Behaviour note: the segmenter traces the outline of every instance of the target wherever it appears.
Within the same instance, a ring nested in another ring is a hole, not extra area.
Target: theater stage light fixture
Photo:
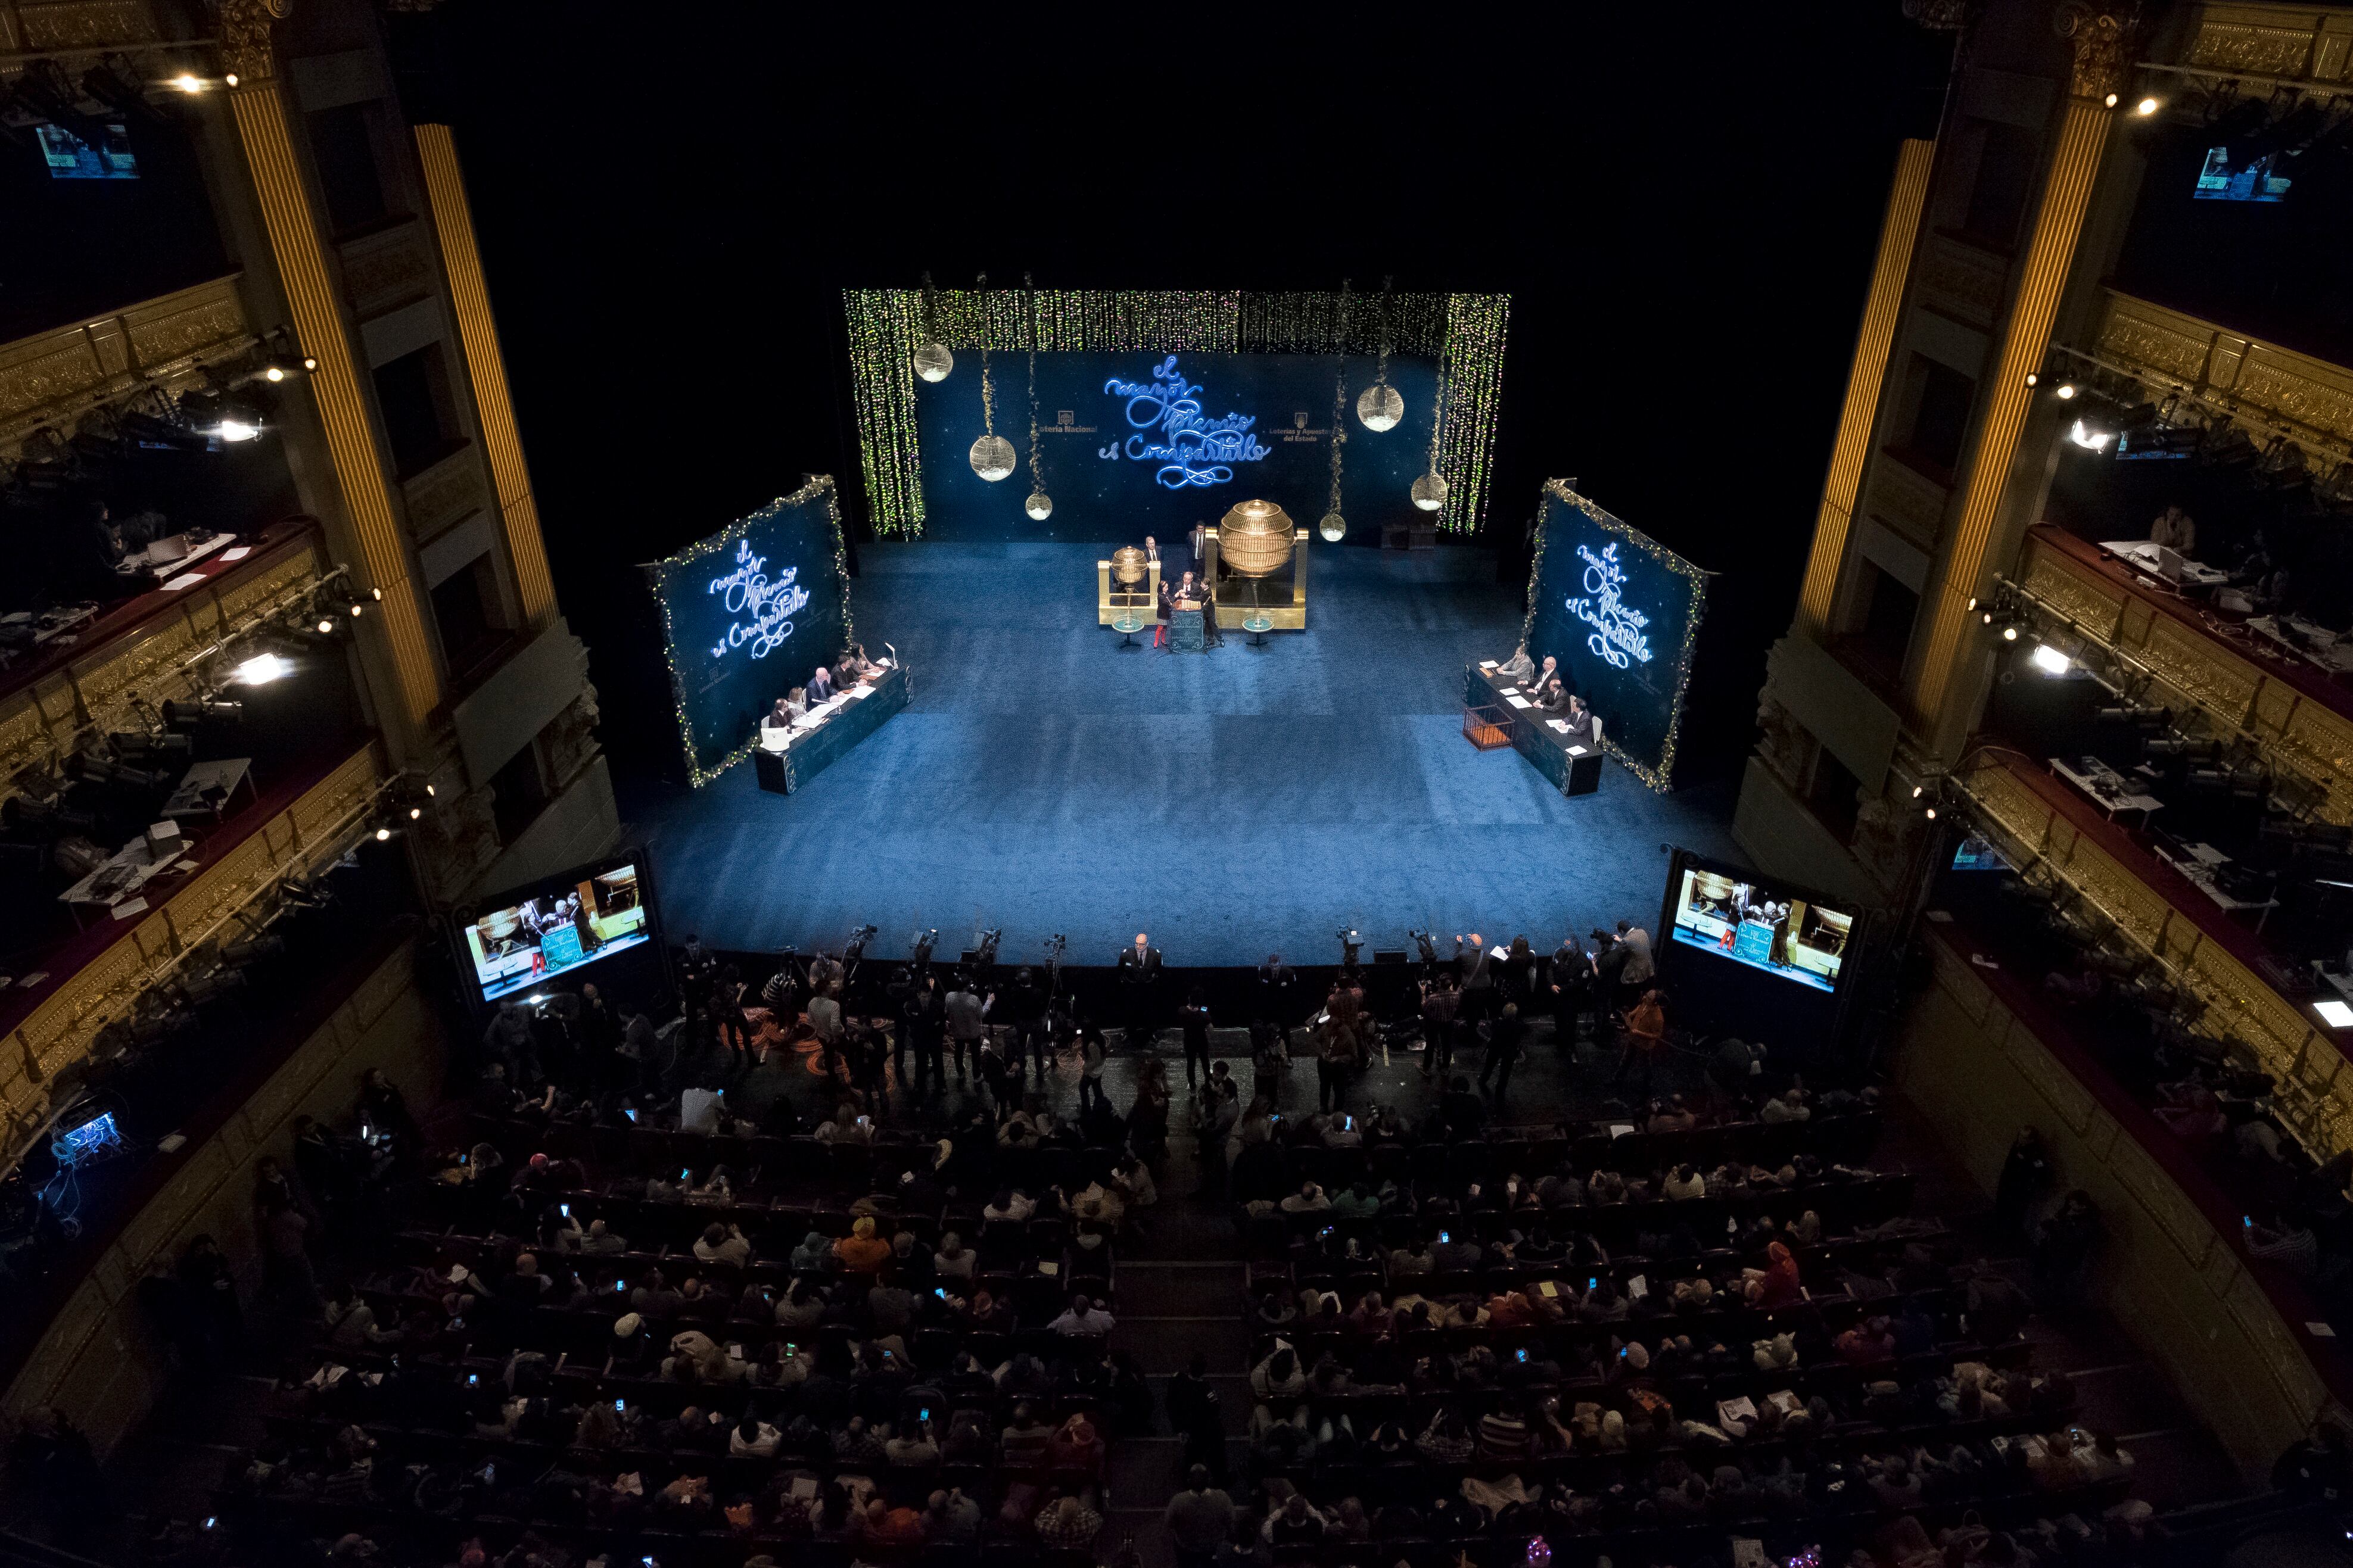
[[[2068,656],[2046,644],[2037,644],[2030,657],[2031,662],[2041,671],[2053,677],[2065,675],[2072,667],[2072,661]]]
[[[267,684],[290,675],[294,668],[293,662],[282,655],[270,651],[249,658],[236,666],[231,678],[240,684],[253,686]]]
[[[2144,117],[2155,114],[2161,106],[2159,100],[2154,97],[2145,97],[2136,105],[2135,113]]]
[[[2063,400],[2073,399],[2077,394],[2077,387],[2072,383],[2063,382],[2054,390],[2054,395]]]

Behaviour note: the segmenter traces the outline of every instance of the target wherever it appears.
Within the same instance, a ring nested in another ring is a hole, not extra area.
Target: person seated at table
[[[2194,557],[2196,547],[2196,526],[2194,521],[2177,504],[2168,504],[2150,527],[2149,539],[2157,545],[2170,549],[2186,557]]]
[[[1506,684],[1516,684],[1527,680],[1534,675],[1535,667],[1528,652],[1525,641],[1515,648],[1512,657],[1495,668],[1495,679]]]
[[[1573,694],[1568,697],[1565,721],[1569,728],[1561,735],[1565,745],[1590,747],[1598,744],[1599,725],[1597,719],[1581,696]]]
[[[1556,673],[1548,672],[1540,677],[1532,693],[1536,708],[1549,715],[1557,716],[1567,712],[1571,696]]]
[[[815,669],[807,688],[807,700],[812,707],[828,700],[836,691],[835,677],[827,667],[820,665]]]
[[[788,730],[797,715],[788,696],[776,699],[771,710],[762,717],[761,727],[764,731],[779,731]]]
[[[853,677],[862,679],[880,674],[880,667],[869,660],[861,644],[853,642],[849,645],[848,654],[840,663],[839,669],[845,677]]]

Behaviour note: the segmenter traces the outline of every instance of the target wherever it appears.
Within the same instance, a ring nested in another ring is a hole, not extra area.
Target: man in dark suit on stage
[[[1153,1009],[1162,963],[1162,952],[1149,944],[1146,933],[1138,932],[1132,946],[1123,950],[1117,962],[1131,1044],[1148,1037],[1153,1026]]]

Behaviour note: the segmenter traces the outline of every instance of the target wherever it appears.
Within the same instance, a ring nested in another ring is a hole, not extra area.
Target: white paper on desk
[[[2337,1337],[2335,1331],[2331,1325],[2324,1321],[2306,1321],[2306,1330],[2316,1337],[2331,1338]]]
[[[1478,668],[1482,669],[1493,669],[1497,668],[1497,662],[1493,660],[1483,660],[1479,662]]]
[[[1566,749],[1566,754],[1572,757],[1577,757],[1587,754],[1587,748],[1580,745],[1573,745]]]
[[[111,912],[113,918],[119,921],[147,910],[150,907],[144,897],[134,897],[111,906]]]
[[[847,695],[850,700],[862,700],[871,695],[876,688],[867,685],[860,685],[849,691]]]
[[[1570,729],[1567,721],[1556,719],[1547,721],[1548,725],[1557,731],[1565,733]]]
[[[251,553],[251,546],[238,545],[224,551],[221,554],[221,560],[225,562],[234,562],[243,559]]]
[[[1518,694],[1520,689],[1515,686],[1502,686],[1498,688],[1499,693],[1505,696],[1511,696]]]
[[[1611,1123],[1609,1129],[1611,1140],[1634,1133],[1635,1129],[1631,1123]]]
[[[1526,698],[1516,695],[1512,695],[1507,698],[1508,704],[1515,709],[1522,710],[1528,710],[1534,706]]]
[[[205,581],[205,574],[199,572],[188,572],[165,582],[163,585],[164,591],[179,591]]]

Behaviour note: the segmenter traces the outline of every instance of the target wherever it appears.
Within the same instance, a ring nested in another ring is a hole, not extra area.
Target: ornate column
[[[2129,42],[2137,5],[2071,0],[2059,7],[2053,25],[2072,48],[2071,89],[2031,232],[1973,447],[1956,483],[1961,500],[1949,542],[1928,586],[1929,629],[1910,689],[1909,719],[1933,751],[1944,751],[1970,716],[1945,711],[1966,669],[1973,670],[1983,652],[1968,636],[1968,601],[1985,590],[1991,543],[2033,395],[2026,378],[2041,368],[2105,149],[2117,92],[2129,62]]]
[[[331,279],[325,249],[301,174],[284,99],[275,76],[270,23],[290,14],[293,0],[226,0],[220,8],[224,62],[237,81],[228,97],[296,332],[319,369],[310,379],[347,522],[362,587],[381,590],[383,599],[362,622],[359,635],[383,657],[372,662],[391,668],[393,691],[379,693],[379,720],[401,754],[414,753],[442,694],[419,600],[393,505],[390,487],[359,381],[360,368]]]
[[[1933,160],[1934,143],[1909,138],[1902,143],[1831,458],[1799,601],[1798,627],[1819,641],[1827,634],[1844,551],[1916,237]]]
[[[533,629],[544,626],[554,614],[555,603],[528,471],[519,438],[459,162],[448,126],[427,122],[413,128],[427,188],[432,217],[459,329],[485,447],[491,462],[523,617]]]

